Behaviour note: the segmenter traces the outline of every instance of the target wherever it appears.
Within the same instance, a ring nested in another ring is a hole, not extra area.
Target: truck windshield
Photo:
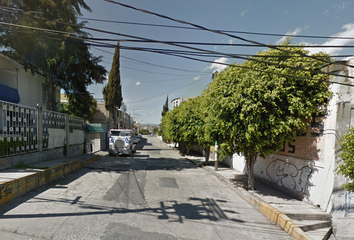
[[[119,136],[120,135],[120,131],[111,131],[111,136]]]
[[[131,136],[131,133],[129,132],[120,132],[120,136]]]
[[[114,130],[116,131],[111,131],[111,136],[131,136],[131,132],[129,131],[122,131]]]

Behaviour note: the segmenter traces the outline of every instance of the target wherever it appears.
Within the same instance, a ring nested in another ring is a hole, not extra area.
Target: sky
[[[255,41],[264,44],[278,44],[284,42],[286,35],[293,35],[292,44],[304,44],[311,54],[321,51],[327,52],[337,60],[343,60],[342,55],[354,55],[353,48],[348,47],[354,43],[354,20],[353,15],[354,1],[304,0],[291,1],[277,0],[268,1],[254,0],[180,0],[176,1],[166,0],[118,0],[118,2],[186,22],[191,23],[210,29],[229,31],[234,36],[227,36],[208,31],[197,29],[189,29],[194,27],[154,15],[149,14],[102,0],[85,0],[86,4],[91,8],[91,12],[83,10],[80,20],[88,22],[84,25],[95,30],[86,30],[95,38],[101,38],[97,41],[106,46],[91,46],[90,52],[95,56],[102,56],[102,65],[110,72],[115,46],[120,39],[120,72],[123,100],[127,108],[127,112],[134,117],[135,121],[144,124],[159,124],[161,120],[161,113],[167,97],[171,108],[171,100],[181,97],[198,97],[212,80],[212,74],[215,70],[220,71],[227,66],[216,63],[242,63],[243,60],[220,54],[213,54],[206,57],[181,54],[182,57],[144,51],[148,48],[169,50],[180,51],[196,51],[188,49],[161,43],[141,42],[127,42],[122,40],[128,40],[143,38],[150,40],[197,43],[216,43],[225,45],[200,45],[188,44],[184,46],[227,54],[254,54],[267,48],[259,46],[233,46],[229,44],[251,44],[243,40]],[[106,83],[89,85],[88,89],[96,99],[103,99],[102,89]],[[333,48],[325,46],[348,46]],[[184,56],[192,57],[199,60],[188,59]],[[323,38],[315,38],[309,36],[320,36]]]

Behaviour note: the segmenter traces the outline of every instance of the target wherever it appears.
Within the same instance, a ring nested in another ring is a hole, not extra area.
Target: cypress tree
[[[120,77],[120,69],[119,71],[120,65],[119,58],[120,56],[119,43],[118,41],[113,58],[113,60],[111,70],[109,76],[108,84],[104,87],[102,92],[105,102],[105,108],[112,114],[113,118],[113,126],[115,127],[116,122],[115,119],[116,116],[115,111],[116,108],[120,108],[122,103],[122,93]]]
[[[168,107],[168,94],[167,96],[166,101],[163,107],[163,112],[162,110],[161,114],[163,118],[169,110]]]

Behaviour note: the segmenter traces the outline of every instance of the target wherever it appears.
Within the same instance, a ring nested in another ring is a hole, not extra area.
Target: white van
[[[133,139],[135,134],[132,130],[128,129],[111,129],[109,132],[109,147],[108,151],[110,156],[115,155],[121,154],[130,155],[136,152],[136,146],[133,142]]]

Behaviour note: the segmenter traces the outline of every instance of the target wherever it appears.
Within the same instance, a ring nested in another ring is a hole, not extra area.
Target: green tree
[[[354,181],[353,183],[354,177],[354,128],[352,128],[348,130],[348,131],[340,140],[340,149],[339,160],[339,164],[336,170],[338,174],[339,173],[353,181],[347,183],[343,185],[344,188],[349,191],[354,192]]]
[[[197,98],[192,98],[185,102],[182,102],[178,109],[177,122],[178,120],[180,126],[179,130],[181,138],[180,139],[181,143],[186,145],[188,149],[194,146],[202,146],[205,152],[206,158],[206,162],[209,162],[210,146],[213,144],[212,139],[206,137],[206,129],[205,120],[207,116],[205,101],[202,97],[195,97]]]
[[[87,85],[95,82],[102,84],[106,71],[103,67],[99,65],[100,59],[92,56],[89,52],[89,47],[81,40],[75,40],[66,36],[33,29],[33,28],[55,30],[85,36],[89,35],[81,30],[84,23],[77,23],[77,17],[81,15],[81,8],[92,11],[83,0],[70,0],[66,1],[56,0],[45,0],[41,1],[31,0],[27,1],[7,0],[0,0],[0,5],[12,8],[10,12],[3,8],[0,17],[1,21],[22,26],[23,27],[3,26],[0,30],[0,40],[1,46],[5,49],[4,53],[23,64],[25,69],[29,69],[33,72],[37,72],[47,77],[49,85],[49,96],[52,96],[48,109],[56,110],[57,103],[55,97],[54,90],[56,86],[63,88],[68,95],[72,105],[78,107],[76,103],[81,101],[76,97],[89,94],[86,89]],[[74,94],[75,90],[78,94]]]
[[[203,94],[208,102],[208,112],[207,125],[209,137],[219,142],[221,155],[230,155],[234,153],[244,154],[246,160],[249,177],[248,182],[248,189],[254,190],[253,173],[254,164],[258,155],[262,157],[273,153],[282,148],[284,142],[295,140],[297,134],[302,133],[308,124],[305,120],[309,119],[320,111],[320,106],[326,105],[331,94],[325,81],[327,76],[321,73],[322,61],[302,56],[310,53],[302,48],[293,48],[288,40],[280,47],[284,50],[291,51],[296,53],[284,55],[283,51],[272,49],[260,52],[254,57],[254,61],[247,61],[239,65],[235,64],[217,75]],[[319,52],[316,57],[325,60],[330,60],[329,56]],[[260,60],[267,63],[259,62]]]
[[[154,126],[156,127],[153,127],[153,133],[156,134],[157,134],[159,130],[158,127]]]
[[[179,111],[180,107],[176,107],[169,111],[167,112],[163,118],[162,117],[161,124],[162,136],[165,141],[171,141],[176,143],[181,142],[181,132],[179,131],[180,127],[180,123],[178,120]]]
[[[165,104],[163,105],[163,109],[161,113],[161,116],[164,117],[169,110],[168,105],[168,96],[167,96]]]
[[[105,108],[110,112],[113,119],[113,126],[115,127],[117,123],[117,121],[116,116],[117,116],[116,112],[117,108],[120,108],[122,103],[122,91],[120,77],[120,63],[119,58],[120,56],[119,43],[118,41],[113,58],[112,67],[109,76],[108,84],[103,88],[103,94],[105,102]]]

